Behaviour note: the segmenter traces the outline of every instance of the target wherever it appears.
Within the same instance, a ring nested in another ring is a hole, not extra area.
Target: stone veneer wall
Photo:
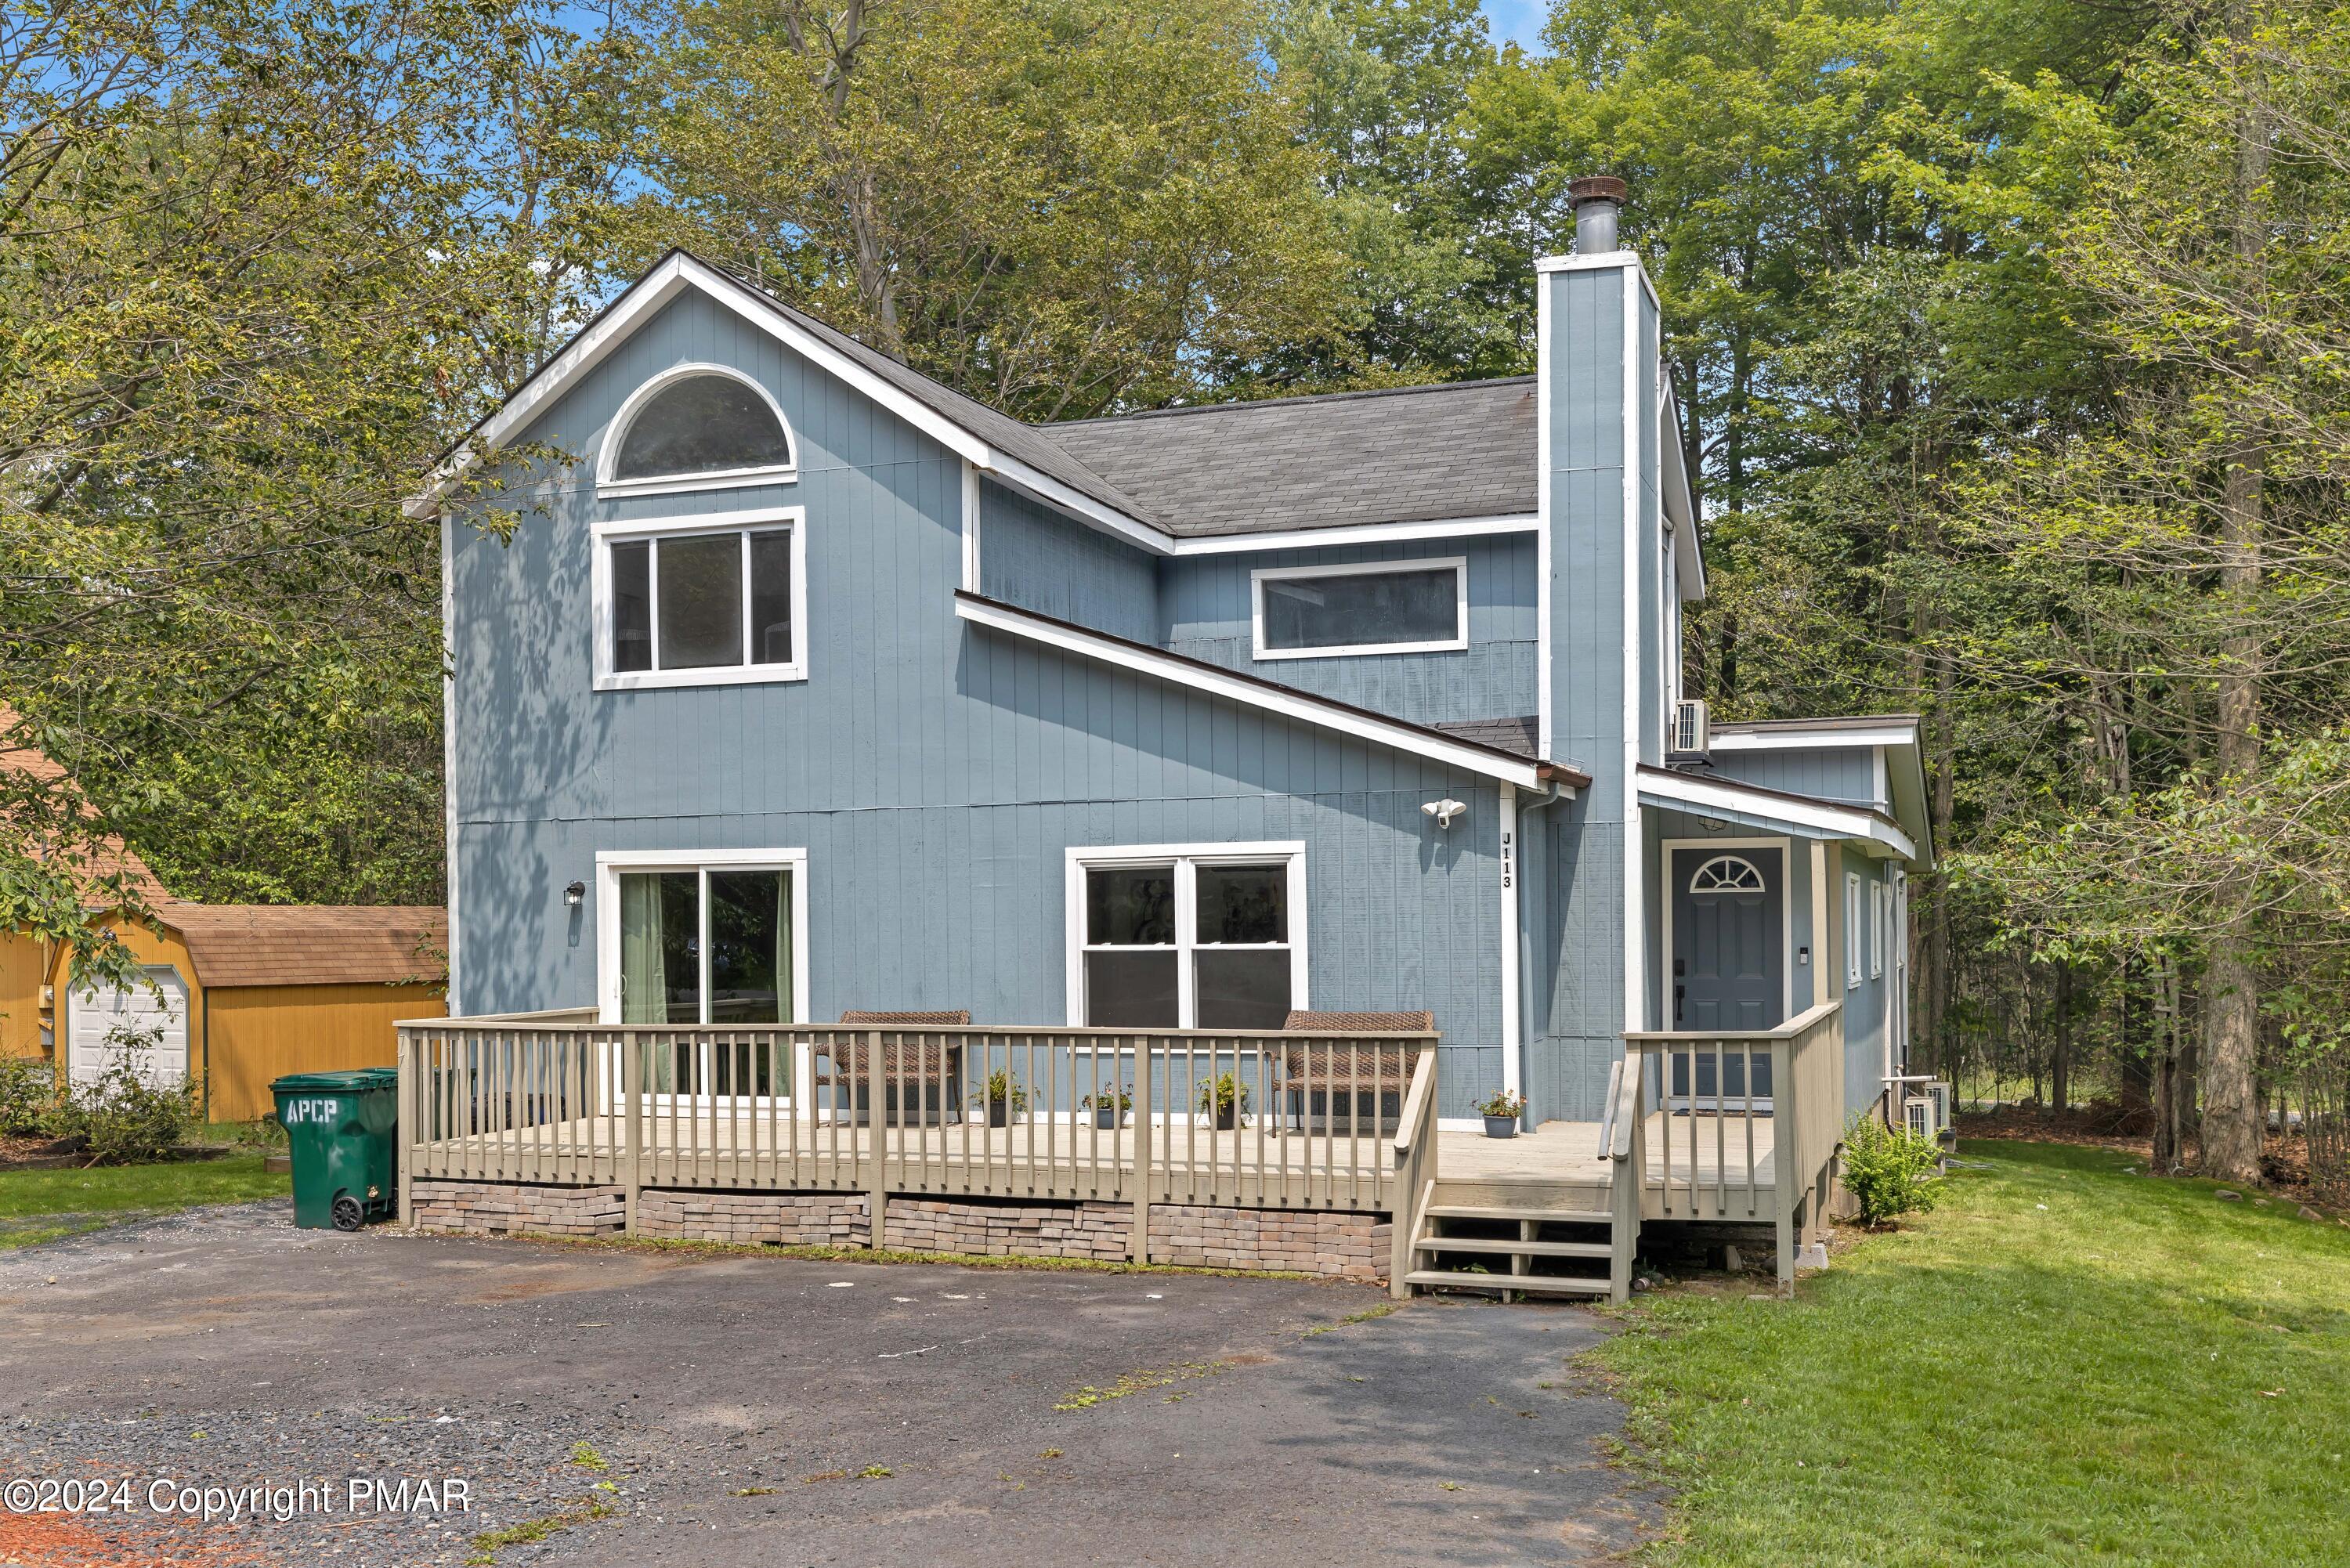
[[[1383,1216],[1356,1211],[1303,1211],[1154,1204],[1150,1216],[1150,1262],[1166,1264],[1334,1275],[1369,1282],[1387,1277],[1391,1225]],[[885,1212],[886,1248],[976,1255],[1051,1257],[1121,1262],[1128,1257],[1131,1204],[1102,1201],[944,1200],[908,1197],[889,1199]],[[864,1194],[743,1192],[647,1189],[639,1195],[639,1234],[744,1244],[866,1246],[871,1231]],[[411,1192],[418,1229],[483,1234],[608,1235],[623,1229],[623,1191],[609,1186],[578,1188],[445,1180],[417,1180]]]
[[[619,1233],[625,1223],[624,1190],[617,1186],[582,1187],[419,1179],[411,1186],[417,1229],[482,1234],[525,1233],[588,1236]]]
[[[1386,1278],[1389,1267],[1392,1228],[1385,1218],[1363,1211],[1299,1211],[1178,1205],[1153,1205],[1150,1219],[1150,1260],[1159,1263],[1330,1274],[1366,1281]]]

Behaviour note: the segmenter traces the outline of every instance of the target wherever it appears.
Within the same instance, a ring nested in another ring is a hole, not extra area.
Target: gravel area
[[[1568,1369],[1601,1323],[1579,1307],[1415,1302],[1395,1312],[1361,1287],[1270,1280],[824,1262],[774,1256],[294,1230],[284,1201],[186,1212],[0,1254],[0,1477],[130,1484],[127,1513],[0,1515],[0,1565],[584,1563],[628,1567],[897,1563],[1267,1563],[1306,1551],[1350,1565],[1593,1562],[1629,1544],[1650,1511],[1602,1451],[1622,1412]],[[318,1488],[290,1517],[186,1519],[180,1506],[284,1487]]]

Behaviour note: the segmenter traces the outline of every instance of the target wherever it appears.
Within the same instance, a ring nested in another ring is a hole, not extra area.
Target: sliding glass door
[[[761,1025],[791,1022],[795,992],[795,869],[787,866],[708,866],[618,869],[618,1021],[639,1025]],[[647,1087],[654,1092],[729,1096],[789,1094],[789,1054],[703,1037],[681,1042],[655,1058]]]

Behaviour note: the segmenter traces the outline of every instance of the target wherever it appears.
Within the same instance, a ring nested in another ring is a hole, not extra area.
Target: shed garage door
[[[75,1083],[87,1082],[104,1071],[120,1050],[109,1039],[118,1031],[161,1031],[160,1045],[134,1053],[133,1064],[150,1081],[173,1085],[185,1080],[188,1069],[187,1033],[188,1007],[184,983],[174,968],[160,966],[146,971],[154,986],[140,985],[119,989],[101,984],[93,991],[75,990],[68,998],[69,1072]]]

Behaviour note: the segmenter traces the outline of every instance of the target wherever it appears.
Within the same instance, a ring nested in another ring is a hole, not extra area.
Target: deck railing
[[[1824,1002],[1774,1029],[1747,1032],[1628,1032],[1620,1088],[1627,1100],[1613,1130],[1617,1142],[1646,1142],[1644,1154],[1627,1162],[1641,1175],[1642,1213],[1662,1220],[1773,1223],[1781,1280],[1791,1282],[1801,1228],[1819,1221],[1844,1130],[1844,1058],[1841,1003]]]
[[[1413,1063],[1409,1085],[1403,1099],[1392,1146],[1392,1165],[1388,1186],[1391,1223],[1390,1292],[1398,1300],[1409,1295],[1410,1288],[1405,1281],[1411,1269],[1420,1215],[1429,1203],[1439,1177],[1439,1156],[1436,1053],[1431,1049],[1419,1052]]]
[[[415,1179],[620,1185],[630,1201],[642,1188],[815,1190],[1134,1202],[1143,1237],[1150,1203],[1385,1211],[1408,1203],[1434,1168],[1435,1033],[1350,1034],[837,1025],[644,1026],[532,1016],[422,1021],[400,1025],[401,1191]]]

